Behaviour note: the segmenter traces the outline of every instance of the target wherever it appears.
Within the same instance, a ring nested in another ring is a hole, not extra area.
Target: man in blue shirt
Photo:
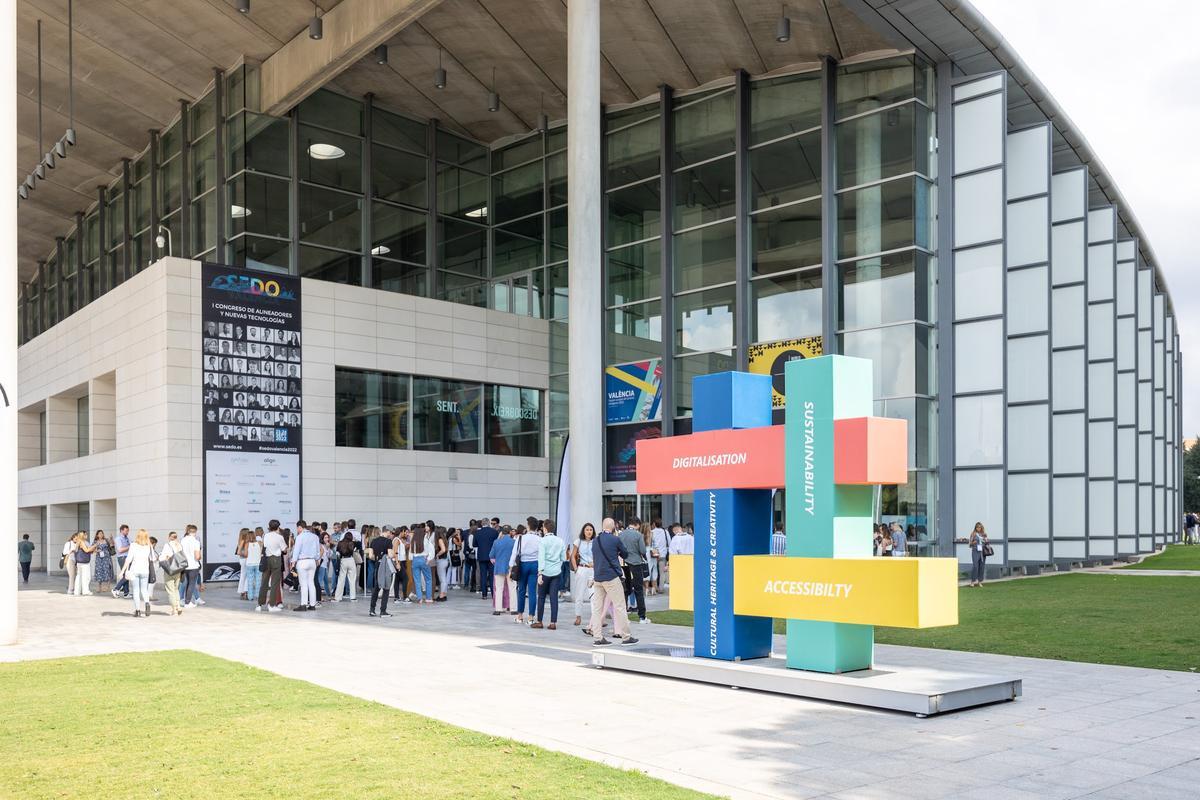
[[[907,538],[905,532],[899,523],[894,521],[890,525],[893,544],[892,557],[907,557]]]
[[[121,575],[131,542],[129,535],[129,528],[128,524],[122,524],[114,541],[116,550],[117,568],[117,573]],[[123,577],[113,588],[112,593],[114,597],[128,597],[129,589],[129,582]]]
[[[298,533],[291,555],[291,560],[296,569],[300,587],[300,604],[293,610],[300,611],[309,611],[316,610],[315,595],[315,584],[316,562],[320,554],[320,540],[302,519],[296,523]]]
[[[611,604],[613,613],[613,625],[614,637],[627,645],[635,644],[638,640],[630,635],[629,623],[620,562],[627,554],[626,548],[614,533],[615,523],[612,518],[604,518],[602,525],[602,531],[593,542],[594,588],[592,603],[591,629],[584,632],[593,636],[593,645],[603,646],[612,644],[603,634],[603,622],[606,606]]]
[[[499,519],[493,517],[492,524],[488,524],[486,520],[481,520],[481,526],[475,533],[476,554],[481,594],[482,599],[487,599],[493,576],[493,565],[491,559],[491,550],[499,535],[497,530]]]

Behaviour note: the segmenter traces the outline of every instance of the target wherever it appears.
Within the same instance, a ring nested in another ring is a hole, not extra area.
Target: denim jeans
[[[537,561],[521,561],[517,591],[517,610],[518,614],[526,613],[534,614],[537,589],[537,576],[538,568]]]
[[[334,575],[335,574],[331,558],[318,567],[318,583],[325,594],[330,595],[333,593]]]
[[[245,569],[245,592],[249,598],[256,598],[259,592],[261,581],[261,570],[258,563],[247,563]]]
[[[141,612],[149,601],[148,590],[148,574],[128,574],[127,577],[129,581],[135,611]]]
[[[432,600],[433,595],[432,588],[432,575],[429,563],[425,555],[413,555],[412,564],[414,576],[415,592],[418,599]]]
[[[986,557],[983,554],[981,550],[971,550],[972,560],[971,582],[982,583],[984,579]]]
[[[542,623],[547,598],[549,598],[551,611],[550,621],[553,625],[557,623],[559,601],[558,596],[562,578],[562,574],[553,576],[543,576],[541,583],[537,585],[538,602],[537,607],[537,621]]]

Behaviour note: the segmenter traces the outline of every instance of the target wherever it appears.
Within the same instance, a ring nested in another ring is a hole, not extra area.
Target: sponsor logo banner
[[[633,363],[610,366],[605,370],[606,424],[617,424],[660,420],[661,379],[662,373],[661,359],[649,359]]]
[[[661,423],[654,422],[638,425],[609,426],[606,431],[606,481],[628,481],[635,480],[638,474],[639,443],[659,441],[661,436]]]
[[[785,409],[785,386],[784,367],[789,361],[812,358],[822,355],[822,336],[813,336],[751,345],[748,349],[749,363],[749,373],[770,375],[772,379],[772,409]]]

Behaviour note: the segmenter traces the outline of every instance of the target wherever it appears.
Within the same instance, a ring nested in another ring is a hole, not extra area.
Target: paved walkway
[[[66,597],[59,581],[42,580],[19,593],[22,642],[0,652],[5,661],[178,647],[194,649],[495,735],[503,735],[621,767],[638,769],[678,784],[738,798],[1090,798],[1195,798],[1200,780],[1200,675],[890,646],[877,648],[881,663],[1020,675],[1025,680],[1022,700],[928,719],[589,668],[589,642],[569,623],[560,631],[535,631],[489,615],[487,603],[455,592],[450,602],[429,607],[400,606],[391,620],[369,619],[365,602],[327,606],[314,613],[254,614],[227,588],[205,592],[208,605],[172,619],[157,609],[149,620],[131,618],[129,602],[106,597]],[[635,633],[650,643],[683,643],[691,637],[687,628],[635,625]],[[403,669],[408,677],[402,686],[376,680],[381,672]]]

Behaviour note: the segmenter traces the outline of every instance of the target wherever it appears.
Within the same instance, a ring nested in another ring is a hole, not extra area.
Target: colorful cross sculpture
[[[788,362],[785,369],[786,425],[771,426],[771,376],[732,372],[696,377],[693,383],[693,434],[637,443],[638,493],[650,494],[694,493],[695,557],[671,556],[670,608],[694,610],[694,655],[733,661],[763,657],[771,653],[772,618],[787,619],[787,666],[833,674],[872,667],[874,625],[920,628],[957,624],[957,560],[952,558],[872,558],[872,486],[907,482],[907,425],[903,420],[872,417],[872,364],[866,360],[837,355]],[[769,556],[772,530],[772,489],[786,486],[787,556]]]

